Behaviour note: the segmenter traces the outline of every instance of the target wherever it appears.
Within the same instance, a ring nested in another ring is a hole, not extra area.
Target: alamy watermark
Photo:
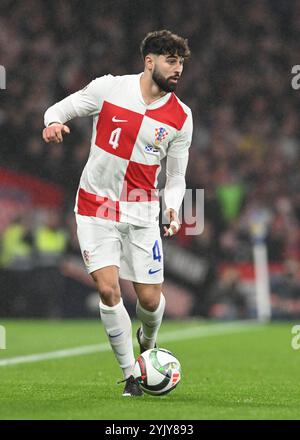
[[[2,349],[6,349],[6,330],[4,326],[0,325],[0,350]]]
[[[179,214],[180,223],[185,225],[185,235],[199,235],[203,232],[204,228],[204,189],[186,189],[182,204],[182,208]],[[162,212],[165,212],[166,207],[165,204],[164,189],[159,191],[159,196],[162,201]],[[168,225],[169,221],[165,216],[162,216],[162,225]]]
[[[294,75],[291,81],[291,85],[294,90],[298,90],[300,87],[300,65],[294,65],[293,67],[292,65],[291,73]]]
[[[294,336],[292,338],[291,343],[291,347],[295,350],[299,350],[300,348],[300,325],[294,325],[292,328],[291,332]]]
[[[0,89],[6,89],[6,70],[4,66],[0,65]]]
[[[94,205],[95,217],[106,218],[115,221],[119,221],[122,209],[127,204],[126,216],[132,215],[136,216],[136,212],[132,212],[131,208],[132,202],[138,202],[140,213],[144,220],[150,222],[157,213],[157,209],[160,199],[162,200],[162,213],[166,211],[165,196],[165,189],[159,190],[153,189],[147,190],[139,188],[129,189],[125,181],[120,199],[120,201],[114,201],[104,196],[96,196],[92,198],[83,192],[79,194],[78,206],[84,211],[88,205]],[[179,215],[180,223],[185,225],[185,235],[200,235],[204,229],[204,189],[186,189],[182,204],[182,209]],[[162,215],[162,224],[167,226],[171,220]],[[104,191],[109,193],[109,190]]]

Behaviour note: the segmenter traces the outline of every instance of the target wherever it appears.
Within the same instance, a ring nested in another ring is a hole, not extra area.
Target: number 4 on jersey
[[[119,127],[117,128],[111,132],[111,135],[109,140],[109,144],[113,146],[112,147],[113,149],[117,149],[119,145],[119,140],[121,132],[122,129]]]
[[[153,260],[159,260],[157,261],[161,262],[161,257],[159,245],[158,240],[156,240],[153,247],[152,252],[153,250]]]

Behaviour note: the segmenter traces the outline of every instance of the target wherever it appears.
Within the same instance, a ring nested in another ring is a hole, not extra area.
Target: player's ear
[[[151,54],[147,54],[149,55],[146,55],[145,60],[145,66],[148,70],[152,71],[154,66],[154,59],[152,55]]]

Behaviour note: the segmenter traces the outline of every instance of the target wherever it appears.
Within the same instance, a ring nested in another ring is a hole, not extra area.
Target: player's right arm
[[[106,75],[92,81],[83,89],[70,95],[47,109],[44,116],[45,128],[42,135],[45,142],[54,142],[58,143],[63,141],[63,134],[70,133],[70,128],[64,123],[76,117],[91,116],[97,114],[100,110],[102,106],[105,92],[112,85],[113,75]]]

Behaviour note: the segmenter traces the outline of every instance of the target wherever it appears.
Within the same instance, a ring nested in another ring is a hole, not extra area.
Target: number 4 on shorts
[[[153,250],[153,260],[159,260],[157,261],[161,262],[161,256],[160,251],[159,244],[158,240],[156,240],[153,247],[152,252]]]

